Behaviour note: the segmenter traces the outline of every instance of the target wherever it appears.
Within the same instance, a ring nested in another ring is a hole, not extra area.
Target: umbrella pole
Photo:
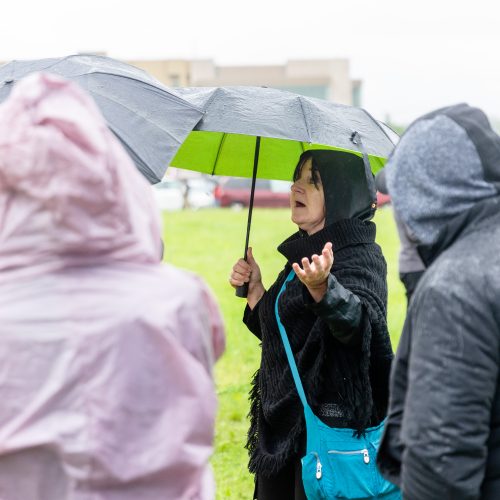
[[[246,238],[244,254],[244,260],[247,261],[247,254],[249,243],[249,239],[252,217],[255,188],[255,187],[259,158],[261,137],[257,135],[256,140],[254,158],[254,164],[253,169],[251,190],[249,204],[247,226]],[[246,298],[248,294],[248,283],[241,286],[236,288],[235,294],[239,297]]]

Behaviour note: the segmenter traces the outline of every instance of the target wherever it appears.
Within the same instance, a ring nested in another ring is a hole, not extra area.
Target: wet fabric
[[[389,412],[378,459],[379,467],[386,478],[400,485],[406,500],[433,500],[439,498],[497,500],[500,489],[500,397],[499,377],[500,355],[500,319],[498,313],[500,298],[500,199],[495,178],[500,170],[500,139],[492,130],[482,112],[462,104],[434,112],[409,128],[410,135],[404,135],[388,166],[389,190],[404,223],[411,224],[416,236],[424,243],[419,250],[427,270],[419,282],[411,301],[392,371]],[[431,215],[426,204],[433,193],[440,193],[442,198],[432,203],[435,213]],[[420,171],[403,179],[398,172],[408,172],[411,163]],[[448,132],[437,145],[436,140],[444,126]],[[416,155],[415,144],[424,148]],[[467,165],[460,159],[462,154],[469,160]],[[413,194],[421,193],[419,204]]]
[[[75,85],[54,76],[35,74],[18,83],[0,109],[0,422],[0,497],[4,500],[157,500],[161,498],[214,498],[214,484],[208,461],[211,454],[216,401],[211,368],[224,349],[224,336],[220,312],[207,286],[198,277],[160,263],[160,223],[149,186],[108,128],[92,100]]]
[[[437,239],[440,229],[458,215],[469,209],[480,200],[495,196],[498,188],[485,177],[500,178],[500,139],[493,133],[481,146],[487,151],[498,151],[496,159],[492,154],[482,154],[474,140],[477,133],[473,132],[481,128],[492,130],[484,116],[484,121],[479,119],[482,113],[465,105],[460,105],[421,118],[409,127],[391,156],[386,167],[386,176],[387,186],[396,211],[418,242],[427,245],[431,244]],[[488,163],[484,161],[498,161],[498,165]]]
[[[203,112],[184,100],[179,95],[156,80],[146,72],[136,67],[108,57],[92,54],[77,54],[64,57],[32,60],[15,60],[0,67],[0,102],[7,98],[16,82],[34,72],[46,72],[66,78],[77,83],[82,88],[89,93],[98,106],[110,129],[121,142],[141,173],[153,184],[161,181],[171,160],[184,140],[202,117]]]

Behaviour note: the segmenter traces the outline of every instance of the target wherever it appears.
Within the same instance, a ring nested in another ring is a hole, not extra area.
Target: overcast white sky
[[[438,107],[464,101],[482,108],[491,116],[500,118],[500,0],[478,0],[463,2],[459,0],[348,0],[340,2],[335,0],[247,0],[137,0],[15,0],[3,2],[0,18],[0,60],[49,57],[84,51],[105,51],[109,56],[119,58],[210,58],[221,64],[278,64],[294,58],[348,58],[351,63],[351,77],[363,79],[363,106],[380,120],[390,116],[393,121],[407,123],[424,113]]]

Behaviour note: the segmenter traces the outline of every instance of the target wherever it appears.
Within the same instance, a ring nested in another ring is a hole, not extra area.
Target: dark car
[[[273,180],[257,179],[255,188],[254,203],[254,207],[266,207],[270,208],[290,206],[290,182]],[[216,203],[222,207],[242,207],[250,205],[249,204],[252,179],[244,178],[229,178],[222,181],[216,188],[214,192]]]

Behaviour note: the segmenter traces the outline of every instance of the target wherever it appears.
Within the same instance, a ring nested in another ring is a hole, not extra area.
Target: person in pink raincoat
[[[160,223],[150,188],[108,128],[92,99],[75,85],[52,75],[34,74],[19,82],[0,108],[0,494],[1,500],[124,500],[205,499],[214,498],[214,482],[208,461],[211,455],[216,404],[212,367],[224,348],[224,333],[219,309],[205,284],[198,277],[160,262]]]

